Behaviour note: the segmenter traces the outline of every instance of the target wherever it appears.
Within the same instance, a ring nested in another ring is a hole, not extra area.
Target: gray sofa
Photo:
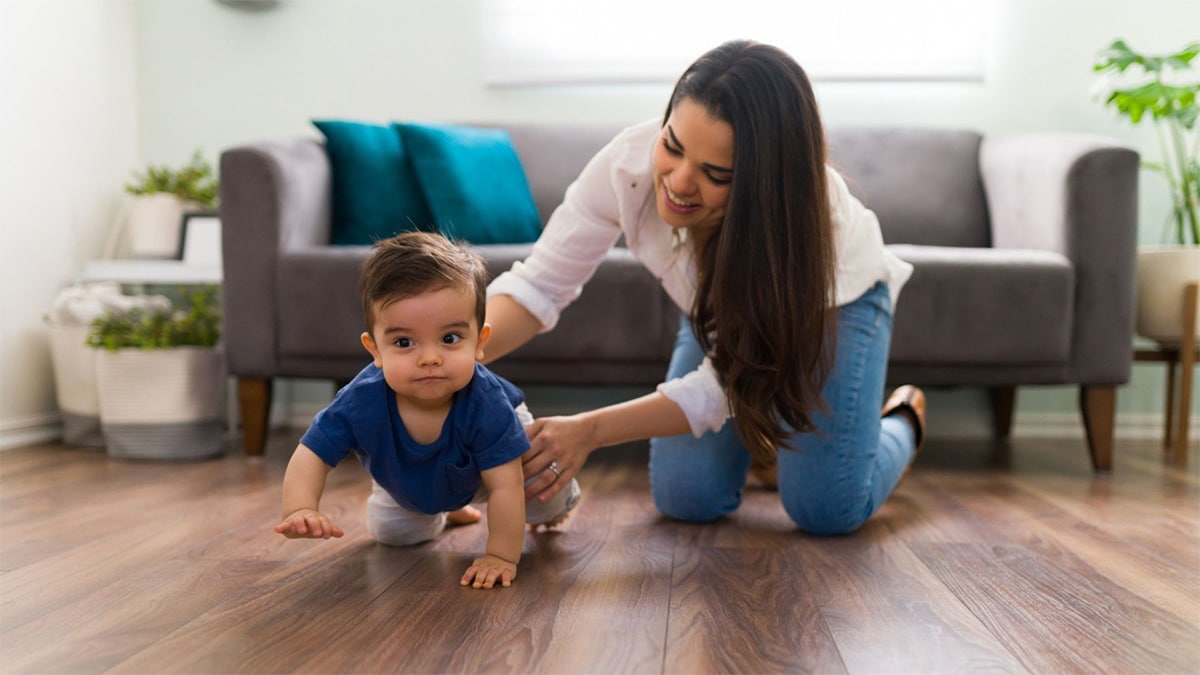
[[[1008,435],[1017,385],[1076,384],[1093,465],[1098,470],[1110,469],[1116,388],[1130,375],[1138,167],[1137,153],[1103,138],[1066,133],[985,137],[972,131],[886,128],[834,128],[829,131],[830,162],[845,174],[853,193],[878,214],[887,244],[916,267],[897,308],[888,379],[893,383],[983,387],[993,391],[996,435]],[[359,265],[368,248],[330,246],[330,163],[318,139],[296,138],[249,144],[225,150],[220,161],[224,272],[225,349],[230,373],[237,377],[246,453],[263,452],[273,377],[350,379],[367,361],[358,339],[362,323],[356,288]],[[558,326],[492,366],[518,384],[655,384],[665,373],[680,312],[625,248],[611,250],[577,302],[565,311]],[[587,160],[619,129],[589,126],[500,125],[511,134],[544,222]],[[479,246],[493,276],[526,256],[529,245]]]

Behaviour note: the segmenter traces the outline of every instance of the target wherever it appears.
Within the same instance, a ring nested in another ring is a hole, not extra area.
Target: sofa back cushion
[[[512,125],[496,125],[508,132],[523,166],[543,226],[553,211],[561,204],[567,188],[578,176],[590,159],[622,129],[624,125],[581,125],[516,124]]]
[[[408,152],[391,126],[345,120],[314,120],[313,124],[322,132],[331,167],[332,195],[332,221],[331,242],[336,245],[366,245],[404,231],[433,229],[434,221],[413,169]]]
[[[827,130],[829,161],[846,179],[851,192],[878,216],[885,242],[936,246],[983,247],[991,245],[986,202],[979,167],[980,133],[969,131],[931,129],[832,127]]]

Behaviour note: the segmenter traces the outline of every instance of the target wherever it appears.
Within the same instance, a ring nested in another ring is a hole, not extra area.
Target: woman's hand
[[[598,447],[595,437],[594,424],[582,415],[548,417],[535,420],[526,430],[531,442],[531,447],[522,457],[522,467],[525,479],[535,478],[525,486],[525,499],[536,497],[540,503],[546,503],[569,484],[583,466],[591,452]],[[549,470],[552,462],[557,471]]]

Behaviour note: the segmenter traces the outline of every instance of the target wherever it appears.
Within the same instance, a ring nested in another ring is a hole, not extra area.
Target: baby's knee
[[[567,486],[558,492],[554,497],[544,504],[537,501],[536,497],[526,502],[526,523],[532,525],[556,524],[562,522],[575,507],[581,499],[581,491],[577,481],[573,478]]]
[[[432,540],[446,528],[446,514],[428,515],[405,511],[399,507],[387,508],[379,508],[369,500],[366,521],[366,528],[371,537],[381,544],[392,546],[408,546]]]

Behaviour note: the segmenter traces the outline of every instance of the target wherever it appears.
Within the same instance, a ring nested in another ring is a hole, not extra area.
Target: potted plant
[[[144,173],[135,173],[132,181],[126,184],[125,191],[133,196],[125,223],[129,254],[133,257],[154,258],[170,258],[175,256],[178,249],[180,228],[183,214],[188,211],[211,210],[216,206],[218,183],[212,167],[197,149],[189,162],[180,168],[152,165],[148,166]]]
[[[1197,96],[1200,91],[1200,79],[1192,75],[1193,62],[1200,53],[1200,41],[1191,43],[1176,53],[1156,56],[1137,53],[1119,38],[1098,54],[1093,72],[1102,73],[1114,83],[1104,103],[1136,125],[1147,119],[1153,122],[1161,155],[1160,162],[1143,162],[1143,166],[1164,176],[1170,188],[1171,209],[1167,219],[1169,245],[1140,248],[1138,256],[1137,333],[1165,344],[1179,344],[1183,333],[1184,288],[1188,283],[1200,282],[1200,142],[1197,132],[1197,119],[1200,113]]]
[[[92,323],[87,343],[96,349],[96,382],[101,427],[108,453],[114,457],[148,459],[198,459],[222,454],[224,439],[224,402],[226,377],[222,352],[217,347],[220,336],[220,315],[214,287],[193,289],[184,310],[134,308],[127,312],[107,312]]]

